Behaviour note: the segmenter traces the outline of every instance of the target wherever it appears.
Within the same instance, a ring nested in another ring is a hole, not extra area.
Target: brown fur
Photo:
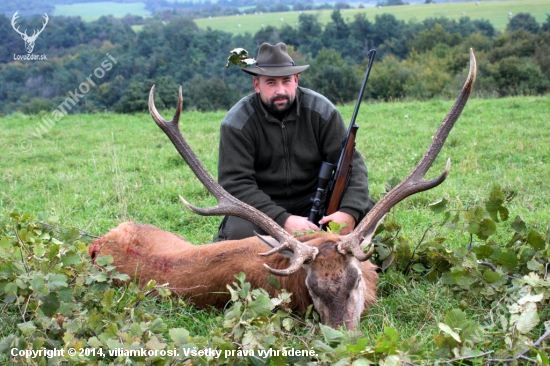
[[[266,289],[273,297],[277,292],[268,282],[269,271],[264,266],[264,262],[273,268],[287,268],[290,260],[278,254],[267,257],[257,255],[270,249],[256,237],[240,240],[201,245],[193,245],[177,234],[169,233],[150,225],[144,225],[125,222],[96,241],[95,245],[90,247],[90,253],[94,259],[97,255],[111,255],[119,272],[127,274],[142,285],[153,279],[159,284],[167,283],[171,291],[180,296],[184,296],[197,307],[213,306],[220,309],[225,307],[230,298],[226,285],[236,281],[234,275],[242,271],[253,287]],[[351,257],[340,254],[336,249],[340,236],[321,233],[312,235],[300,237],[299,240],[319,249],[319,253],[315,261],[309,264],[304,264],[302,269],[287,277],[277,277],[283,288],[293,293],[291,307],[304,313],[309,305],[314,303],[306,285],[306,275],[313,272],[318,278],[314,281],[337,281]],[[361,311],[376,300],[375,294],[378,277],[374,265],[368,261],[359,264],[366,289]],[[333,326],[341,325],[344,320],[334,322],[329,319],[323,319],[323,313],[316,309],[321,315],[323,321]],[[334,294],[338,293],[342,284],[334,283]],[[338,308],[344,306],[335,299]],[[344,322],[350,327],[349,319]]]

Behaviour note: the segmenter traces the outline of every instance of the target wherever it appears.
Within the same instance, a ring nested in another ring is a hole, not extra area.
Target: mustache
[[[273,103],[275,100],[280,99],[286,99],[288,101],[290,100],[290,96],[286,94],[282,94],[280,95],[276,95],[272,97],[270,101]]]

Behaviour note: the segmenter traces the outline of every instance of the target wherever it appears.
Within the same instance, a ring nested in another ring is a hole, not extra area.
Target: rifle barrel
[[[353,114],[351,120],[349,129],[351,129],[351,127],[355,122],[359,109],[363,96],[366,85],[370,72],[374,57],[376,53],[376,49],[371,49],[367,55],[369,59],[365,75],[359,93],[358,97]]]

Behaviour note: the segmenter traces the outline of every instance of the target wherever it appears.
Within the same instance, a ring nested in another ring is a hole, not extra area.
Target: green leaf
[[[61,274],[50,274],[48,280],[48,285],[47,285],[50,291],[55,291],[68,287],[67,280],[66,276]]]
[[[41,311],[43,312],[46,317],[51,317],[56,313],[60,306],[60,303],[55,293],[50,293],[50,294],[41,299],[42,300],[42,304],[40,306]]]
[[[385,260],[391,253],[392,252],[390,248],[383,244],[375,246],[376,253],[378,254],[378,260]]]
[[[497,261],[505,267],[512,270],[516,268],[518,263],[517,256],[515,252],[511,251],[503,251],[500,255]]]
[[[545,247],[545,239],[542,234],[534,230],[531,230],[527,236],[527,242],[533,249],[538,250],[536,251],[543,250]]]
[[[45,253],[45,249],[43,244],[38,244],[38,243],[33,246],[33,253],[34,253],[36,257],[41,258],[43,257]]]
[[[520,215],[516,216],[514,220],[510,225],[512,229],[519,233],[523,234],[526,232],[527,228],[527,227]]]
[[[174,328],[169,330],[169,335],[172,340],[176,346],[180,346],[185,344],[189,342],[189,331],[183,328]]]
[[[107,266],[113,263],[114,261],[113,257],[109,255],[104,255],[102,256],[98,256],[96,259],[96,261],[97,265],[102,267]]]
[[[497,272],[499,271],[494,271],[490,269],[487,269],[483,274],[485,280],[490,284],[495,284],[500,281],[506,283],[507,279],[507,276],[502,273]]]
[[[0,343],[0,354],[8,353],[15,346],[17,339],[15,335],[11,334],[1,340]]]
[[[428,206],[433,213],[435,214],[439,214],[444,212],[447,210],[448,200],[444,198],[441,199],[433,203]]]
[[[477,258],[481,260],[489,258],[494,252],[494,250],[491,246],[487,245],[483,245],[476,247],[472,248],[472,252],[474,252],[475,253]]]
[[[467,320],[467,316],[466,315],[462,310],[458,309],[453,309],[447,313],[444,319],[445,324],[446,324],[452,328],[461,328]]]
[[[326,326],[322,324],[320,324],[321,334],[322,332],[325,342],[331,345],[335,345],[340,344],[344,337],[344,334],[341,332],[328,326]]]
[[[447,325],[443,323],[439,323],[438,326],[443,332],[449,335],[458,342],[461,343],[461,340],[459,334],[457,333]]]
[[[152,336],[146,344],[146,348],[149,349],[154,350],[158,350],[165,349],[167,345],[165,344],[167,343],[160,342],[158,338],[156,336]]]
[[[491,192],[488,200],[485,205],[487,211],[490,215],[492,219],[498,222],[498,215],[497,215],[505,200],[505,196],[503,192],[496,186]]]
[[[45,283],[43,278],[40,273],[36,273],[34,277],[30,280],[30,285],[32,286],[33,290],[37,292],[45,295],[49,293],[48,289],[45,285]]]
[[[471,207],[463,214],[466,221],[470,224],[477,223],[484,219],[484,211],[482,207],[478,206],[474,206],[472,207]]]
[[[161,333],[165,332],[168,328],[166,324],[162,319],[158,318],[154,320],[149,327],[149,330],[152,332],[157,333]]]
[[[93,280],[99,282],[104,282],[108,280],[108,277],[103,272],[99,272],[101,273],[98,273],[89,277],[90,280]]]
[[[32,335],[33,332],[37,329],[33,321],[30,321],[26,322],[17,324],[17,326],[22,333],[26,335]]]
[[[537,271],[542,270],[543,266],[543,264],[537,261],[537,260],[533,258],[527,262],[527,268],[532,271]]]
[[[528,333],[539,324],[540,320],[539,316],[537,312],[536,304],[531,302],[525,303],[525,309],[520,315],[516,325],[516,329],[522,334]]]
[[[395,353],[397,345],[399,339],[399,335],[394,329],[389,327],[384,327],[384,334],[378,337],[376,341],[376,346],[375,348],[376,352],[390,354]]]
[[[126,274],[119,273],[115,273],[113,274],[112,274],[111,278],[119,280],[124,282],[130,280],[130,276]]]
[[[106,309],[110,309],[112,305],[114,300],[115,290],[111,289],[104,293],[102,300],[101,298],[101,303]]]
[[[231,50],[229,56],[227,60],[226,69],[233,65],[234,66],[245,67],[249,65],[253,65],[257,61],[250,57],[248,51],[242,48],[236,48]]]
[[[62,261],[64,266],[71,266],[80,262],[81,260],[80,256],[76,253],[71,253],[64,256],[62,257]]]
[[[259,294],[256,299],[249,304],[248,309],[251,313],[251,315],[255,317],[264,316],[269,316],[274,306],[269,297],[262,294]]]
[[[509,218],[509,210],[505,207],[503,206],[499,208],[498,211],[501,221],[507,221]]]
[[[486,218],[479,222],[478,231],[473,234],[475,234],[482,240],[486,240],[490,236],[496,232],[496,223],[492,219]]]
[[[369,343],[367,338],[363,337],[359,338],[358,337],[356,344],[350,344],[346,345],[347,350],[354,353],[359,353],[365,350]]]
[[[271,275],[269,275],[267,279],[269,284],[275,289],[277,290],[281,290],[281,285],[279,281],[275,276]]]

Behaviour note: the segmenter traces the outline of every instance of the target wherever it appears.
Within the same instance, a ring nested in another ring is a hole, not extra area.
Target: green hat
[[[309,65],[297,66],[293,60],[288,54],[286,44],[282,43],[275,44],[274,46],[268,43],[263,43],[259,49],[255,67],[251,68],[240,68],[245,72],[254,76],[261,75],[279,77],[287,76],[301,73],[303,71],[309,67]]]

